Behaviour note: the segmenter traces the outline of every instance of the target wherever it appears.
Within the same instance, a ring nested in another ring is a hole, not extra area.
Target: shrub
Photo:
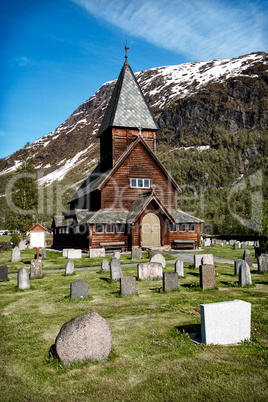
[[[13,247],[19,246],[18,245],[20,241],[20,238],[18,234],[19,233],[13,233],[10,240],[13,244]]]

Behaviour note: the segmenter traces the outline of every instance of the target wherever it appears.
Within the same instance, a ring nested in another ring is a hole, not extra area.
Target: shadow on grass
[[[189,275],[195,276],[199,276],[199,272],[188,272]]]
[[[184,334],[188,334],[190,338],[194,341],[198,343],[201,343],[202,334],[201,333],[201,324],[192,324],[188,325],[184,325],[175,327],[175,331],[183,335]]]
[[[108,283],[112,283],[112,279],[111,278],[107,278],[101,277],[99,279],[107,282]]]

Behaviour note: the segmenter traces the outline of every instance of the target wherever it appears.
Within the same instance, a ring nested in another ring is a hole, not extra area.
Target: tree
[[[7,186],[7,203],[9,207],[9,212],[7,220],[7,227],[10,229],[17,229],[25,235],[27,231],[33,224],[36,218],[38,201],[38,190],[34,165],[32,156],[29,147],[29,143],[27,143],[23,149],[20,157],[21,159],[21,164],[17,169],[15,175],[12,177]]]

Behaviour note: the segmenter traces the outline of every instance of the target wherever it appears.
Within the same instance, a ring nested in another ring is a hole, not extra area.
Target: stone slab
[[[238,241],[236,241],[233,246],[235,250],[236,249],[240,249],[241,247],[241,243]]]
[[[20,248],[16,246],[12,251],[12,257],[11,262],[20,262],[21,260],[21,253],[19,249]]]
[[[77,280],[77,281],[71,283],[70,288],[70,295],[71,299],[84,299],[88,297],[88,283],[81,280]]]
[[[138,248],[134,249],[132,249],[131,254],[131,260],[138,260],[142,259],[142,249]]]
[[[30,283],[29,274],[26,268],[22,267],[18,272],[17,278],[18,288],[19,289],[23,290],[25,289],[29,289],[30,287]]]
[[[234,260],[234,273],[235,275],[239,275],[239,272],[240,268],[242,265],[244,261],[245,260],[239,259],[238,260]]]
[[[111,279],[114,280],[118,280],[122,278],[123,276],[119,259],[115,257],[113,257],[110,262],[110,269]]]
[[[163,273],[163,290],[164,292],[168,292],[178,290],[179,285],[178,282],[178,273],[176,272],[167,272]]]
[[[268,271],[268,254],[262,254],[262,255],[258,257],[258,270],[259,272],[263,272]]]
[[[202,263],[202,258],[206,255],[204,254],[194,254],[194,268],[198,268],[200,267]]]
[[[177,272],[179,277],[184,277],[184,264],[182,259],[178,258],[175,262],[175,272]]]
[[[137,265],[137,275],[138,279],[147,280],[147,279],[162,278],[163,276],[163,268],[161,263],[152,262],[149,262],[145,263],[141,263]]]
[[[150,259],[156,254],[162,254],[162,251],[157,249],[151,249],[153,250],[149,250],[148,253],[148,258]]]
[[[74,249],[66,248],[62,250],[62,257],[67,257],[68,253],[68,250],[72,250]]]
[[[107,259],[103,259],[101,263],[101,270],[105,271],[109,271],[110,267],[109,268],[109,263]]]
[[[42,278],[42,262],[39,260],[33,259],[32,261],[31,259],[30,270],[30,279]]]
[[[125,276],[127,277],[122,277],[120,280],[120,292],[122,296],[128,296],[135,295],[136,293],[136,279],[135,277]]]
[[[163,255],[159,253],[156,254],[151,257],[150,262],[154,263],[158,263],[162,264],[162,266],[164,269],[166,265],[166,261]]]
[[[240,266],[239,273],[239,283],[242,287],[246,285],[251,285],[252,283],[250,269],[248,264],[244,261],[243,260],[243,264]]]
[[[205,256],[204,254],[201,260],[201,265],[213,265],[214,263],[214,259],[213,254],[206,254]]]
[[[200,286],[202,289],[203,290],[212,289],[216,287],[216,281],[215,266],[212,264],[208,264],[204,265],[201,265],[199,269],[200,277]]]
[[[8,266],[3,265],[1,266],[0,267],[0,280],[5,281],[8,279]]]
[[[74,273],[74,264],[73,260],[69,259],[68,260],[66,263],[65,272],[66,275],[70,275]]]
[[[22,240],[20,241],[18,246],[20,251],[24,251],[26,248],[26,244],[24,240]]]
[[[65,323],[62,327],[55,341],[56,351],[60,360],[65,364],[71,364],[75,362],[83,362],[88,360],[105,362],[108,360],[111,350],[113,337],[112,330],[108,322],[102,317],[98,313],[90,312],[78,316]]]
[[[101,257],[105,257],[105,248],[96,248],[94,249],[89,249],[89,257],[92,258]]]
[[[121,251],[115,251],[114,253],[114,257],[118,259],[119,261],[120,259],[121,253],[119,252]]]
[[[70,259],[78,259],[82,257],[82,254],[81,249],[69,249],[67,252],[67,258]]]
[[[252,255],[250,253],[246,253],[244,252],[243,256],[243,260],[250,266],[252,266]]]
[[[202,304],[200,306],[202,342],[206,344],[219,344],[223,345],[234,344],[250,339],[251,317],[251,304],[240,300],[234,300],[232,301],[216,303]]]

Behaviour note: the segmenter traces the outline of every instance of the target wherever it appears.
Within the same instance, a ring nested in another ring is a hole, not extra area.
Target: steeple
[[[123,128],[149,130],[155,131],[159,128],[150,109],[128,62],[127,57],[121,71],[113,92],[101,125],[99,130],[98,137],[109,128],[115,127],[118,128]]]

